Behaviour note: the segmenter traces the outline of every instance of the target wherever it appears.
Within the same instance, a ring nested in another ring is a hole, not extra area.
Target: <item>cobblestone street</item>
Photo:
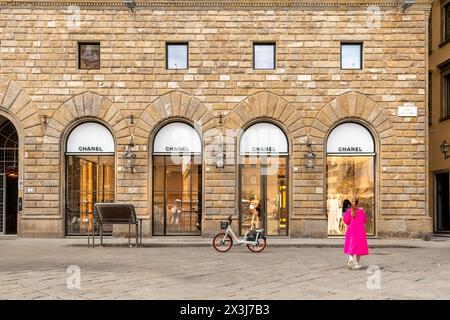
[[[363,260],[364,270],[350,271],[344,267],[346,260],[341,248],[323,247],[269,247],[262,254],[252,254],[246,248],[236,247],[226,254],[216,253],[212,247],[147,247],[143,248],[111,247],[87,249],[84,241],[64,239],[13,239],[0,241],[0,299],[450,299],[450,251],[447,245],[416,248],[371,248],[371,255]],[[380,288],[376,289],[376,273],[368,273],[367,266],[376,266],[380,268]],[[80,271],[80,288],[68,289],[75,286],[78,267]],[[368,279],[373,289],[368,288]]]

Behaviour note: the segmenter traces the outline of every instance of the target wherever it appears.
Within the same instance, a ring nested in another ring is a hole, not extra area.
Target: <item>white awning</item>
[[[200,137],[196,130],[191,126],[182,122],[172,122],[161,128],[154,139],[153,150],[153,154],[165,154],[180,153],[201,154],[202,146]]]
[[[330,134],[327,141],[327,154],[348,155],[375,155],[375,146],[373,136],[366,127],[356,123],[343,123],[335,128]]]
[[[289,155],[288,142],[286,136],[282,130],[277,126],[271,123],[264,122],[262,123],[258,123],[248,128],[241,137],[240,146],[240,155]]]
[[[85,122],[74,128],[69,135],[66,146],[66,154],[115,154],[115,144],[114,139],[110,131],[104,126],[95,122]]]

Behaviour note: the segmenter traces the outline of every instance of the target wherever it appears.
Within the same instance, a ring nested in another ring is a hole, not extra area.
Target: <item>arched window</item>
[[[200,136],[192,126],[183,122],[172,122],[162,127],[157,133],[153,142],[153,235],[201,235],[202,210],[202,161],[201,157],[202,147]]]
[[[66,217],[65,222],[67,235],[82,235],[93,229],[92,228],[93,207],[95,203],[115,202],[115,140],[108,128],[101,124],[96,122],[84,122],[75,127],[67,137],[65,155],[66,175]],[[105,226],[104,231],[105,234],[112,234],[112,226]]]
[[[241,137],[239,147],[240,154],[239,158],[240,210],[240,231],[243,235],[252,225],[266,229],[267,235],[288,235],[288,222],[289,217],[288,208],[288,174],[289,146],[287,138],[283,131],[277,126],[268,122],[261,122],[253,125],[245,130]]]
[[[16,129],[11,121],[4,117],[0,116],[0,234],[17,234],[17,214],[18,210],[17,206],[18,198],[18,135]]]
[[[341,235],[345,234],[345,226],[343,222],[343,216],[348,208],[349,202],[355,198],[359,198],[359,207],[363,208],[368,219],[366,226],[366,230],[368,234],[375,235],[375,166],[376,152],[374,138],[368,129],[359,123],[349,122],[338,125],[329,134],[327,141],[327,201],[328,235]]]

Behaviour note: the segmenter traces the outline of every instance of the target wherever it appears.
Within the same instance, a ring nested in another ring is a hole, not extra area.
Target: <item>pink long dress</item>
[[[346,233],[344,249],[344,254],[355,255],[368,255],[368,244],[366,236],[365,225],[367,218],[364,211],[360,208],[357,208],[355,217],[353,219],[351,212],[351,208],[347,210],[344,216],[344,222],[348,227]]]

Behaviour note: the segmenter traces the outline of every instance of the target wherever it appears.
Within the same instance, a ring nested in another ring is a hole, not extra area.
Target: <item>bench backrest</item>
[[[94,211],[99,218],[101,224],[121,224],[136,223],[137,221],[134,206],[131,204],[106,203],[105,203],[96,203],[94,206]]]

